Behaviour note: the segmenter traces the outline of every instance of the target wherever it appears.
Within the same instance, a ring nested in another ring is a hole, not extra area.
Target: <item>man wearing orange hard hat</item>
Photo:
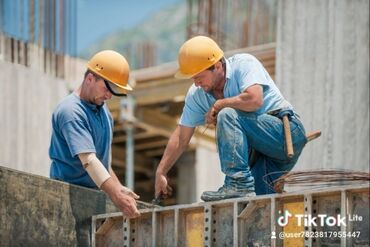
[[[109,161],[111,151],[113,120],[105,101],[111,99],[112,95],[119,96],[124,96],[132,89],[128,83],[129,73],[129,66],[125,58],[120,54],[111,50],[104,50],[94,55],[88,62],[83,81],[79,88],[62,100],[55,109],[52,118],[52,134],[49,155],[52,161],[50,172],[50,177],[59,180],[91,188],[99,188],[106,192],[116,206],[129,218],[140,216],[136,202],[139,196],[121,184],[110,166]]]
[[[226,59],[223,52],[214,40],[208,37],[202,36],[196,36],[185,42],[180,49],[178,57],[179,69],[174,77],[180,78],[191,79],[193,84],[188,91],[179,124],[170,138],[156,172],[155,193],[156,197],[168,196],[171,192],[166,175],[181,154],[186,148],[197,126],[205,124],[215,124],[217,144],[222,171],[225,175],[224,185],[216,191],[204,191],[200,198],[205,201],[213,201],[223,199],[274,193],[272,186],[273,181],[294,167],[301,152],[306,143],[305,130],[298,116],[294,111],[292,106],[283,96],[261,63],[253,56],[249,54],[238,54]],[[289,122],[295,154],[290,158],[286,153],[284,142],[284,134],[282,116],[289,115]],[[256,155],[253,162],[249,156],[253,151]]]

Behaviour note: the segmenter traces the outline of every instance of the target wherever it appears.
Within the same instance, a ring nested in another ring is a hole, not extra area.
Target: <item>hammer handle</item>
[[[287,154],[288,158],[292,158],[294,154],[292,142],[290,126],[289,120],[287,115],[283,116],[283,123],[284,129],[285,141],[287,150]]]

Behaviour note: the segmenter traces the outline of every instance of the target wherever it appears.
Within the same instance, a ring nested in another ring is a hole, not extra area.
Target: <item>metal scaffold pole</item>
[[[134,126],[133,124],[134,120],[134,116],[133,111],[134,113],[135,102],[133,96],[129,95],[126,97],[128,98],[122,99],[121,104],[121,113],[122,113],[121,117],[123,121],[125,126],[127,140],[126,138],[126,186],[131,189],[133,190],[134,188]]]

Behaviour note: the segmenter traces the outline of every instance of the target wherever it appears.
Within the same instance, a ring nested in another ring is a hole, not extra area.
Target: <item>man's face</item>
[[[192,77],[193,83],[194,81],[195,86],[200,87],[207,93],[213,90],[214,88],[214,78],[213,71],[209,70],[205,70]]]
[[[112,94],[108,89],[105,84],[103,79],[98,77],[91,74],[90,83],[90,89],[91,87],[90,95],[90,102],[96,105],[101,105],[105,102],[104,101],[112,98]]]
[[[193,83],[194,81],[195,86],[200,87],[206,92],[208,93],[214,90],[215,90],[216,86],[223,80],[223,73],[222,64],[219,62],[214,65],[214,66],[213,70],[205,70],[192,77]]]

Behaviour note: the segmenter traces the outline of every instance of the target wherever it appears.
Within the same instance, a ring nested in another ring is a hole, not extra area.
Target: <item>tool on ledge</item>
[[[162,192],[152,200],[152,204],[156,206],[160,206],[160,205],[164,199]]]

